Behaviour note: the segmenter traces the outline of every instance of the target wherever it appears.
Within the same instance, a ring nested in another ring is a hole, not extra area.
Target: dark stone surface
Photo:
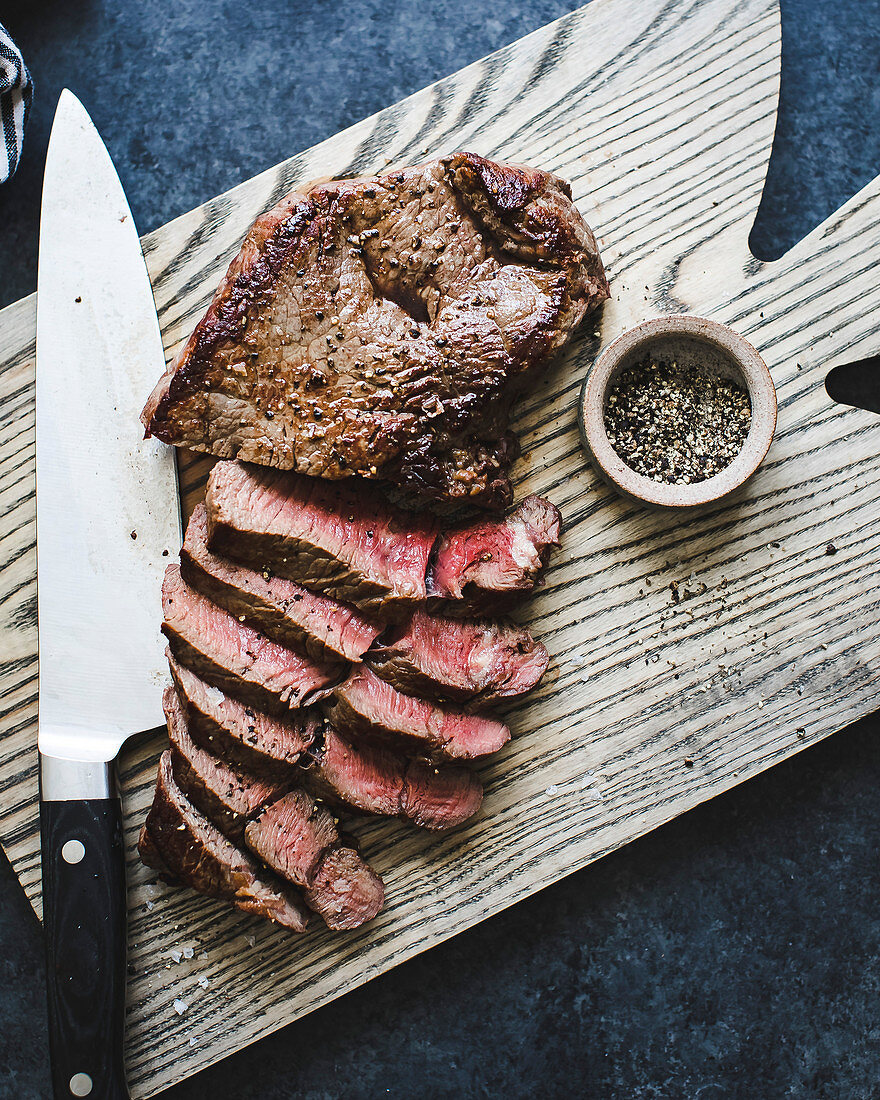
[[[315,1097],[566,1097],[713,1100],[731,1097],[863,1100],[880,1096],[880,879],[880,752],[876,716],[829,740],[168,1092],[174,1100]],[[37,80],[37,104],[19,177],[0,191],[0,304],[34,290],[39,187],[49,123],[57,92],[67,83],[88,105],[119,167],[141,230],[151,229],[202,200],[575,6],[550,0],[437,0],[427,3],[247,1],[162,0],[51,0],[3,7],[3,20],[16,32]],[[761,258],[780,255],[880,170],[880,1],[783,0],[783,80],[777,139],[752,245]],[[39,929],[6,863],[0,869],[0,1096],[25,1100],[49,1096]]]

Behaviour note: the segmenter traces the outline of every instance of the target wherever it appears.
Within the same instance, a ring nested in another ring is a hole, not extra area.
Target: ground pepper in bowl
[[[750,428],[752,411],[748,391],[735,380],[719,373],[660,359],[647,358],[621,370],[609,388],[604,405],[604,427],[610,443],[623,462],[638,474],[658,482],[681,485],[701,482],[719,473],[733,461],[742,449]]]

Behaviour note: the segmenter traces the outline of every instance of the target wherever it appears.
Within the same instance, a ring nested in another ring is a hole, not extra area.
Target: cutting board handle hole
[[[880,414],[880,354],[835,367],[826,376],[826,389],[830,397],[836,402]]]

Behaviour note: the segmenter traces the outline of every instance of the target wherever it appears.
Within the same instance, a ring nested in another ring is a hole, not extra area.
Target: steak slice
[[[331,724],[344,734],[363,735],[410,743],[410,749],[448,759],[470,759],[482,757],[500,749],[510,738],[509,727],[494,719],[452,711],[400,692],[366,668],[356,668],[324,704],[325,713]]]
[[[178,565],[170,565],[166,571],[162,591],[164,619],[162,627],[175,658],[207,681],[245,703],[250,703],[272,713],[281,713],[307,704],[326,693],[339,678],[339,670],[321,666],[276,644],[216,606],[184,584]]]
[[[232,767],[211,753],[197,746],[189,734],[184,713],[174,687],[167,687],[163,696],[163,705],[171,747],[173,772],[176,783],[191,803],[236,844],[242,840],[246,822],[265,805],[284,794],[293,784],[295,773],[289,773],[286,778],[266,781]]]
[[[190,520],[181,552],[181,573],[190,586],[237,618],[246,622],[272,640],[301,652],[313,660],[329,662],[359,660],[383,627],[366,619],[354,608],[314,593],[290,580],[238,564],[214,554],[209,548],[207,510],[199,503]]]
[[[258,774],[272,777],[287,773],[316,737],[318,723],[312,710],[294,711],[283,721],[240,703],[202,680],[175,660],[169,650],[167,654],[177,694],[191,738],[202,748]]]
[[[399,817],[421,827],[434,830],[448,829],[458,825],[474,815],[482,804],[483,788],[476,775],[466,767],[450,765],[436,766],[424,760],[412,759],[383,747],[365,744],[355,745],[327,725],[320,746],[313,749],[314,765],[303,773],[306,786],[315,794],[329,802],[361,813]]]
[[[384,617],[405,610],[426,596],[426,573],[437,532],[432,521],[393,508],[371,486],[333,483],[225,461],[214,466],[208,479],[207,506],[211,548],[218,553],[289,578],[310,589]]]
[[[161,756],[153,803],[137,843],[144,863],[207,895],[227,900],[243,911],[260,915],[296,932],[305,931],[308,921],[308,912],[297,892],[287,885],[262,872],[255,860],[235,847],[219,830],[188,802],[174,780],[170,749]]]
[[[517,448],[506,427],[511,402],[536,370],[567,342],[587,312],[608,297],[608,287],[594,236],[571,201],[570,185],[546,171],[496,163],[464,151],[427,163],[374,177],[305,184],[256,221],[219,287],[206,314],[148,400],[142,418],[149,434],[178,446],[331,479],[359,476],[387,480],[423,497],[504,505],[511,497],[508,470]]]
[[[331,813],[303,790],[294,790],[268,807],[257,819],[247,825],[245,832],[246,843],[268,866],[291,882],[303,888],[307,905],[320,914],[330,929],[353,929],[373,918],[384,904],[384,885],[378,875],[362,860],[357,851],[343,844]]]
[[[535,686],[546,670],[549,659],[546,648],[534,640],[529,632],[509,624],[444,618],[416,611],[407,625],[399,628],[390,638],[374,646],[365,656],[365,662],[375,674],[403,692],[429,698],[479,704],[525,693]]]
[[[561,517],[557,508],[544,498],[532,494],[502,520],[487,520],[457,528],[441,535],[436,546],[428,578],[429,595],[444,601],[467,599],[469,607],[486,608],[508,605],[510,598],[534,588],[549,558],[550,551],[560,541]],[[436,605],[453,611],[452,605],[445,603]]]

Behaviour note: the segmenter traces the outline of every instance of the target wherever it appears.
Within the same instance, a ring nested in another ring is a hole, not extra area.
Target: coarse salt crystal
[[[215,704],[219,704],[223,702],[225,697],[221,690],[213,686],[209,686],[206,690],[206,694],[210,702]]]
[[[193,948],[189,947],[185,947],[183,950],[183,957],[187,959],[192,959],[194,954]]]
[[[186,1002],[179,998],[178,998],[173,1001],[173,1006],[177,1014],[181,1015],[187,1010],[188,1006]]]
[[[194,1047],[197,1043],[197,1038],[192,1036],[189,1040],[189,1045],[190,1047]]]
[[[556,784],[552,784],[545,789],[545,794],[548,796],[552,796],[558,792],[558,787]]]
[[[169,954],[172,959],[175,963],[179,963],[182,957],[182,953],[177,950],[172,950]]]
[[[201,976],[198,980],[198,984],[202,989],[207,989],[209,984],[208,980],[205,976]]]

